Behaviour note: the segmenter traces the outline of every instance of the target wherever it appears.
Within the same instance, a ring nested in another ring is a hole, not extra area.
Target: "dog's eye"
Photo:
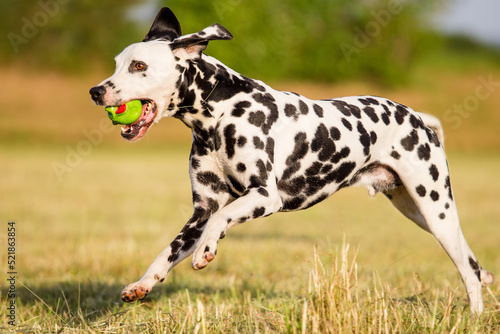
[[[129,67],[129,71],[130,73],[139,72],[143,72],[147,70],[148,66],[143,62],[134,60],[135,61],[132,61]]]

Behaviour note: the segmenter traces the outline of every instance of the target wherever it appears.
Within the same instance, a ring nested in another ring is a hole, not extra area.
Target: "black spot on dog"
[[[242,101],[235,104],[233,111],[232,109],[231,115],[237,117],[241,117],[245,112],[245,108],[247,108],[251,106],[251,103],[247,101]]]
[[[401,155],[396,151],[393,151],[390,153],[391,157],[392,157],[397,160],[400,159]]]
[[[277,106],[274,98],[271,94],[267,93],[266,94],[260,93],[256,93],[252,95],[256,102],[261,104],[268,108],[270,112],[267,117],[267,121],[264,117],[265,124],[262,124],[262,129],[264,134],[268,134],[273,124],[278,120],[279,114]]]
[[[445,180],[445,189],[448,189],[448,196],[450,200],[453,200],[453,196],[452,191],[451,184],[449,176],[447,176]]]
[[[429,168],[429,172],[433,180],[433,181],[437,181],[439,177],[439,172],[436,166],[437,165],[432,164]]]
[[[313,109],[316,114],[319,118],[322,118],[324,116],[323,109],[322,107],[316,104],[314,104],[313,107]]]
[[[234,124],[229,124],[231,125],[227,125],[224,129],[224,134],[225,144],[226,153],[229,159],[232,159],[235,153],[236,137],[235,139],[236,128]]]
[[[324,192],[323,194],[321,194],[315,199],[307,204],[304,208],[305,209],[309,208],[321,202],[330,196]]]
[[[259,188],[258,189],[258,193],[265,197],[269,197],[269,193],[265,188],[261,187]]]
[[[105,82],[104,85],[110,87],[111,89],[115,89],[116,87],[114,83],[108,80],[108,81]]]
[[[262,159],[259,159],[256,164],[258,168],[259,172],[259,176],[262,181],[265,182],[268,178],[267,168],[265,164]]]
[[[413,130],[409,135],[401,140],[401,144],[405,150],[409,151],[413,151],[413,150],[418,143],[419,141],[418,134],[416,130]]]
[[[308,198],[312,198],[317,192],[324,188],[328,181],[324,178],[323,178],[318,175],[314,176],[311,176],[307,177],[306,182],[306,187],[305,194],[306,194]]]
[[[241,137],[238,137],[237,143],[238,147],[243,147],[247,142],[247,138],[243,136],[239,136]]]
[[[256,149],[260,149],[263,150],[265,146],[264,142],[259,138],[260,137],[255,136],[253,138],[253,143]]]
[[[332,170],[333,166],[334,165],[328,164],[326,164],[321,168],[320,173],[322,174],[326,174]]]
[[[416,191],[419,196],[424,197],[426,194],[426,190],[424,186],[423,185],[419,185],[418,187],[417,185]]]
[[[178,252],[181,247],[182,244],[181,241],[177,240],[174,240],[170,245],[171,249],[171,253],[174,254]]]
[[[304,196],[297,196],[290,200],[286,200],[284,201],[282,210],[285,211],[291,211],[296,210],[306,201],[306,197]]]
[[[217,201],[215,199],[209,198],[208,199],[207,210],[209,213],[213,213],[217,211],[219,209],[219,205]]]
[[[349,156],[350,152],[350,148],[349,147],[345,147],[340,150],[341,151],[334,153],[330,161],[331,162],[335,164],[339,162],[340,160],[345,158]]]
[[[191,158],[190,163],[191,161],[191,168],[194,170],[198,169],[200,166],[200,162],[199,160],[195,158]]]
[[[301,167],[301,163],[299,162],[294,162],[286,168],[285,169],[281,178],[284,180],[288,179],[289,178],[294,174],[299,171]]]
[[[359,98],[358,101],[362,103],[362,104],[367,106],[371,104],[370,103],[367,99],[361,98]]]
[[[268,181],[264,179],[257,175],[251,175],[249,179],[250,183],[248,188],[257,188],[263,186],[263,187],[267,186],[266,181]]]
[[[384,112],[381,116],[384,123],[384,124],[389,125],[390,123],[390,119],[391,113],[389,109],[386,105],[382,105]]]
[[[284,111],[285,111],[285,115],[288,117],[295,118],[293,119],[297,120],[299,116],[299,114],[296,107],[294,105],[286,103]]]
[[[248,120],[250,124],[252,124],[258,127],[262,127],[264,124],[266,120],[266,116],[264,112],[262,111],[258,111],[254,112],[250,112]]]
[[[197,174],[197,181],[201,184],[206,186],[210,186],[215,193],[218,193],[222,191],[227,191],[227,187],[225,183],[214,173],[209,171],[204,171],[206,172],[201,172]]]
[[[329,160],[335,151],[335,145],[333,141],[329,137],[329,132],[327,128],[323,123],[317,129],[314,138],[311,143],[311,149],[314,153],[320,151],[317,158],[321,161],[325,161]]]
[[[418,148],[418,156],[420,160],[423,160],[428,161],[430,158],[430,148],[429,144],[425,143],[427,144],[421,145]]]
[[[352,131],[352,127],[351,123],[347,120],[348,119],[342,118],[342,120],[341,120],[344,126],[345,127],[350,131]]]
[[[346,116],[351,116],[351,115],[357,118],[361,118],[361,112],[360,108],[356,106],[340,100],[332,100],[331,102],[340,112]]]
[[[286,161],[286,165],[288,166],[304,158],[307,153],[309,149],[309,142],[307,141],[307,137],[306,133],[302,132],[301,132],[296,135],[294,139],[295,143],[295,146],[293,151],[291,155],[289,155]]]
[[[246,171],[246,167],[245,164],[241,163],[238,163],[236,167],[237,167],[237,171],[241,173]]]
[[[202,219],[204,220],[200,220],[196,223],[196,227],[198,228],[201,228],[206,225],[206,224],[208,220],[206,219]]]
[[[306,169],[305,174],[308,176],[313,176],[319,174],[321,169],[323,166],[323,164],[319,162],[314,162],[311,166]]]
[[[403,124],[405,118],[409,113],[408,108],[400,104],[399,104],[396,106],[396,110],[394,115],[396,120],[399,125]]]
[[[193,239],[198,239],[201,235],[203,231],[202,230],[195,227],[190,227],[183,233],[182,238],[182,239],[186,240]]]
[[[356,166],[357,165],[353,162],[343,162],[338,168],[331,172],[326,176],[326,180],[330,182],[333,182],[340,183],[346,179],[349,176]]]
[[[271,162],[268,160],[266,164],[266,168],[268,172],[269,170],[269,172],[273,170],[273,166]]]
[[[253,213],[253,217],[254,219],[259,217],[263,216],[265,212],[265,208],[264,207],[261,207],[254,209]]]
[[[266,142],[265,151],[267,153],[270,163],[274,163],[274,149],[275,143],[273,138],[269,137],[268,137]]]
[[[440,213],[439,216],[440,219],[443,220],[447,217],[446,216],[445,213]]]
[[[370,134],[370,141],[372,145],[376,143],[377,141],[377,136],[375,132],[373,131],[371,131]]]
[[[477,276],[479,281],[481,282],[481,278],[480,271],[481,269],[478,263],[471,257],[469,257],[469,263],[471,267],[474,271],[476,275]]]
[[[340,139],[341,138],[341,134],[340,130],[336,127],[331,127],[330,130],[330,135],[332,139],[333,140],[335,141]]]
[[[449,209],[450,208],[450,204],[448,203],[445,204],[445,209]]]
[[[427,127],[425,127],[425,130],[428,138],[430,142],[436,146],[436,147],[440,147],[440,143],[438,137],[435,132],[431,129]]]
[[[363,110],[364,113],[370,118],[372,122],[377,123],[379,120],[379,118],[375,112],[375,109],[372,107],[365,107]]]
[[[373,98],[369,97],[365,98],[360,98],[358,99],[362,104],[367,106],[372,105],[379,105],[379,101]]]
[[[306,185],[306,181],[304,177],[303,176],[299,176],[289,180],[283,179],[279,181],[277,185],[279,190],[283,191],[289,195],[291,196],[295,196],[299,195]]]
[[[309,113],[309,109],[306,103],[301,100],[299,100],[299,109],[301,114],[306,115]]]
[[[430,193],[430,197],[431,197],[433,201],[438,201],[439,199],[439,193],[435,192],[437,191],[432,190]]]
[[[185,240],[181,248],[181,251],[185,251],[189,250],[193,245],[194,247],[195,241],[195,239],[187,239],[189,240]]]
[[[362,122],[358,120],[357,130],[360,135],[359,139],[364,148],[363,152],[365,156],[369,155],[371,139],[370,136],[367,131],[364,127]]]

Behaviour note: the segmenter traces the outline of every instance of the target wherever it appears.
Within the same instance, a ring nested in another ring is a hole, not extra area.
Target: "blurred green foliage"
[[[272,0],[247,1],[239,0],[219,0],[205,3],[202,16],[190,14],[196,12],[197,1],[188,0],[175,5],[183,8],[179,11],[185,26],[197,26],[201,20],[205,25],[211,23],[215,17],[235,35],[231,46],[216,47],[210,52],[219,59],[226,59],[226,63],[237,64],[244,73],[249,73],[268,79],[311,79],[330,82],[367,76],[380,82],[393,83],[402,79],[401,72],[407,70],[420,44],[423,29],[419,27],[421,14],[426,11],[426,7],[405,1],[303,0],[290,1]]]
[[[142,3],[134,0],[117,1],[63,0],[4,0],[0,5],[0,31],[6,32],[6,37],[0,41],[0,57],[10,60],[19,59],[36,67],[55,67],[61,69],[86,69],[91,61],[113,67],[113,57],[129,44],[140,41],[147,32],[157,10],[163,6],[169,6],[176,14],[182,25],[184,33],[196,32],[215,22],[222,24],[235,35],[231,42],[213,41],[206,52],[243,74],[265,80],[283,80],[304,79],[328,82],[335,82],[344,80],[367,79],[387,85],[406,83],[411,65],[434,53],[450,49],[449,41],[430,30],[426,18],[445,0],[408,1],[402,0],[365,0],[361,1],[343,0],[296,0],[292,1],[274,0],[198,0],[150,1],[152,10],[150,15],[131,21],[130,6]]]
[[[126,20],[125,9],[136,0],[112,1],[72,0],[1,0],[0,5],[0,30],[4,38],[0,39],[0,55],[3,59],[20,61],[37,68],[53,68],[67,70],[88,68],[89,62],[101,62],[105,59],[112,59],[123,47],[126,43],[136,41],[139,36],[137,25]]]

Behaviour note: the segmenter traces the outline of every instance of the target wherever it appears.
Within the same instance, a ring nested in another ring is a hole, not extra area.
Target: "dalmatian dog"
[[[146,297],[157,282],[162,282],[173,267],[193,253],[192,268],[201,269],[216,257],[218,243],[233,226],[278,212],[294,211],[308,208],[324,200],[337,191],[347,186],[366,186],[371,196],[381,192],[404,215],[437,239],[457,267],[466,288],[472,312],[479,313],[483,311],[481,288],[494,282],[494,276],[480,266],[464,237],[460,227],[442,142],[442,133],[439,121],[434,117],[416,112],[406,106],[381,97],[357,96],[319,100],[311,100],[294,93],[277,91],[260,81],[245,77],[203,52],[211,40],[230,40],[233,36],[221,25],[215,24],[193,34],[182,35],[179,22],[170,9],[162,8],[143,41],[126,47],[116,58],[116,72],[89,91],[98,106],[116,106],[138,98],[143,104],[141,117],[133,123],[122,127],[121,134],[128,141],[140,140],[154,124],[164,117],[178,118],[192,130],[193,141],[189,166],[194,210],[193,215],[172,242],[160,253],[140,280],[125,287],[121,296],[123,301],[130,302]]]

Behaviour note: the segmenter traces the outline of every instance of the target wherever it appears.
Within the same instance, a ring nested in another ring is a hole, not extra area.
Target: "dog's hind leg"
[[[429,143],[416,147],[418,158],[412,155],[413,153],[405,152],[405,155],[394,159],[399,161],[393,161],[392,167],[398,175],[403,185],[384,193],[400,211],[419,226],[433,235],[451,258],[458,270],[465,285],[469,298],[471,310],[475,313],[482,313],[483,307],[481,285],[488,285],[494,282],[493,275],[480,267],[478,261],[468,245],[461,230],[457,211],[451,187],[446,160],[442,147]],[[404,159],[413,162],[413,168],[400,168]]]

